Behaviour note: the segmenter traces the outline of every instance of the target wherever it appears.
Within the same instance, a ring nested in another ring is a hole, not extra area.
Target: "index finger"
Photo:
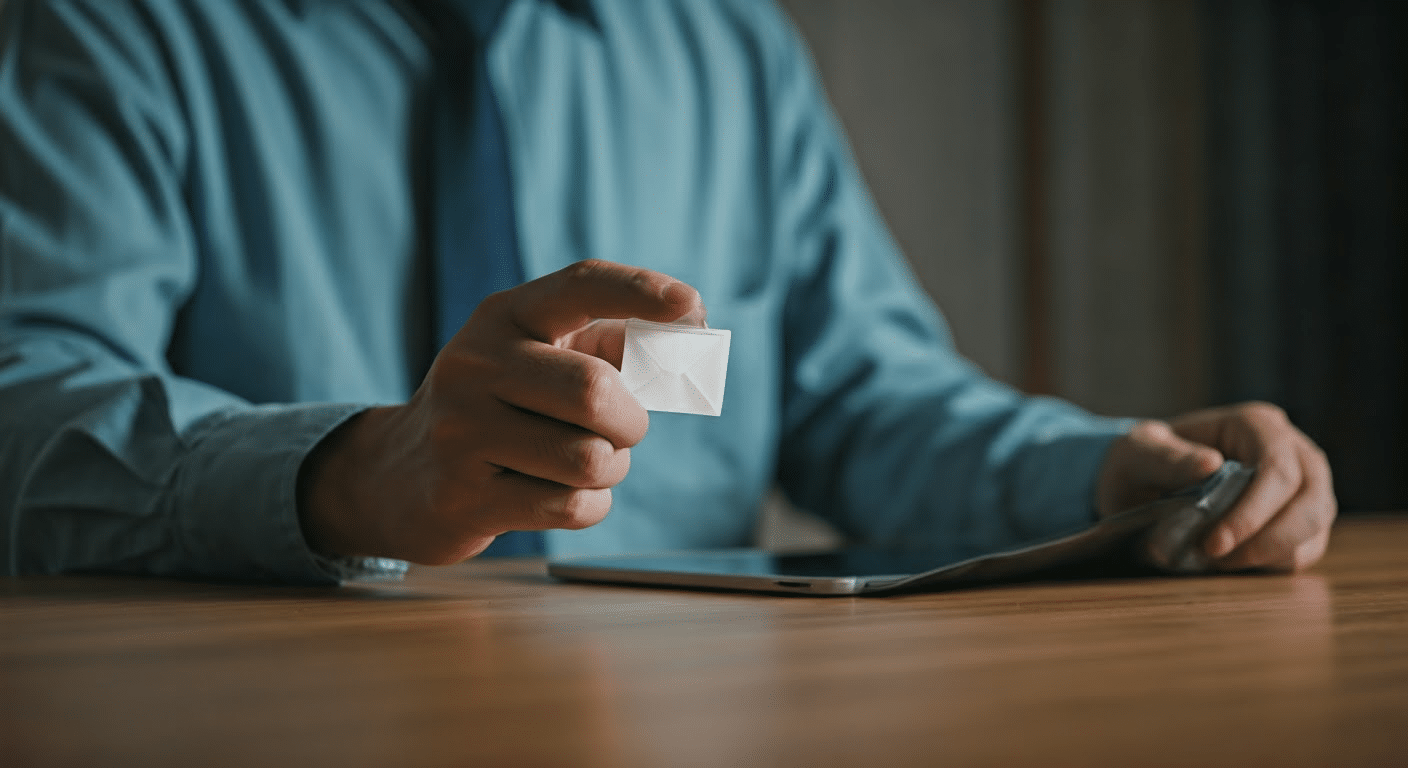
[[[1292,454],[1282,453],[1266,457],[1256,463],[1256,474],[1240,498],[1205,538],[1204,550],[1212,558],[1220,560],[1254,537],[1301,492],[1307,480],[1304,469]]]
[[[551,274],[522,285],[509,292],[509,318],[529,336],[545,343],[551,343],[594,320],[602,318],[638,318],[660,322],[670,322],[689,315],[702,313],[702,302],[697,291],[685,283],[667,275],[642,268],[598,260],[583,260]]]
[[[1260,497],[1244,498],[1213,531],[1208,540],[1207,553],[1218,560],[1219,567],[1230,569],[1268,567],[1294,570],[1308,565],[1323,552],[1323,545],[1313,551],[1307,560],[1304,544],[1318,540],[1322,545],[1337,512],[1329,466],[1320,451],[1308,442],[1296,450],[1297,461],[1294,470],[1270,461],[1268,472],[1258,468],[1258,481],[1266,474],[1270,487],[1250,487],[1244,496],[1250,497],[1258,493]],[[1282,500],[1274,486],[1284,485],[1289,474],[1299,475],[1299,483],[1290,497]]]

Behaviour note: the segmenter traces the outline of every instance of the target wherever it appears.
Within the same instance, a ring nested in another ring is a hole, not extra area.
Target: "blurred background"
[[[1101,413],[1165,417],[1190,408],[1256,398],[1280,404],[1330,455],[1344,511],[1408,510],[1408,159],[1408,61],[1408,2],[1378,0],[782,0],[804,35],[879,205],[923,282],[945,311],[962,351],[995,376],[1029,391],[1057,394]]]

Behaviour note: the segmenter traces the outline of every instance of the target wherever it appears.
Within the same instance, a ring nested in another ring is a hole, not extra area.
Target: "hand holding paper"
[[[498,535],[508,530],[581,529],[599,522],[611,508],[611,489],[627,475],[631,448],[645,436],[650,416],[624,384],[618,369],[625,345],[624,318],[701,323],[706,310],[696,290],[667,275],[616,263],[588,260],[486,298],[435,360],[420,387],[406,404],[363,410],[328,437],[306,462],[300,482],[300,521],[310,545],[328,555],[377,555],[433,564],[455,562],[480,552]],[[722,397],[722,371],[707,395],[716,404]],[[708,380],[690,368],[689,375]]]
[[[621,373],[627,388],[647,410],[719,416],[722,410],[731,331],[628,319],[625,328],[625,342]]]

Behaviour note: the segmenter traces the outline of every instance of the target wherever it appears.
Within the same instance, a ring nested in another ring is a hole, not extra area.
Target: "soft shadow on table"
[[[1232,579],[1284,578],[1282,573],[1255,571],[1183,575],[1172,575],[1135,560],[1116,559],[1065,565],[1022,576],[966,582],[953,582],[940,586],[929,586],[866,594],[835,594],[782,591],[773,592],[684,585],[559,579],[545,574],[506,573],[493,575],[490,579],[526,585],[556,584],[575,588],[653,592],[676,592],[800,600],[818,599],[832,601],[847,599],[882,600],[950,593],[998,593],[1004,590],[1043,587],[1153,583],[1203,578]]]
[[[568,588],[657,592],[666,591],[793,599],[839,597],[790,592],[769,593],[722,589],[618,583],[579,582],[551,577],[544,566],[525,571],[521,564],[508,568],[413,567],[407,580],[350,582],[342,586],[310,587],[255,582],[198,580],[94,573],[0,578],[0,602],[29,598],[51,600],[165,602],[319,601],[346,602],[458,599],[470,596],[459,590],[473,583],[512,584],[527,588],[559,585]],[[989,591],[1047,585],[1110,584],[1122,582],[1177,579],[1135,562],[1105,561],[1051,569],[1019,578],[861,596],[865,599],[893,599],[919,594]],[[1219,574],[1217,578],[1259,578],[1268,574],[1254,573]]]
[[[201,581],[154,577],[83,574],[77,575],[14,577],[0,579],[0,602],[16,598],[35,598],[79,601],[108,600],[170,602],[174,600],[198,602],[222,601],[275,600],[305,601],[310,600],[359,601],[435,599],[441,595],[424,593],[400,582],[380,582],[354,583],[342,586],[312,587],[229,581]]]
[[[547,574],[546,569],[541,572],[531,573],[511,573],[481,574],[476,577],[484,580],[511,583],[527,586],[539,586],[569,583],[551,576]]]

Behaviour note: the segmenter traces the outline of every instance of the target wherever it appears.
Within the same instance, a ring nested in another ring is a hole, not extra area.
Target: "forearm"
[[[0,508],[3,512],[3,571],[10,574],[94,570],[164,575],[322,583],[395,569],[395,564],[373,562],[338,565],[316,557],[304,543],[297,516],[296,482],[303,459],[326,434],[359,408],[351,405],[253,406],[194,382],[132,369],[102,354],[97,347],[72,340],[33,337],[5,344],[0,365],[0,435]]]
[[[883,381],[878,379],[828,403],[829,412],[802,426],[783,452],[782,479],[799,503],[833,520],[855,539],[888,547],[919,548],[941,543],[987,548],[1048,535],[1089,524],[1095,519],[1094,490],[1099,469],[1113,439],[1128,428],[1124,421],[1099,418],[1059,401],[1026,397],[973,372],[969,381],[926,387],[920,370]],[[930,360],[934,369],[967,363]]]

